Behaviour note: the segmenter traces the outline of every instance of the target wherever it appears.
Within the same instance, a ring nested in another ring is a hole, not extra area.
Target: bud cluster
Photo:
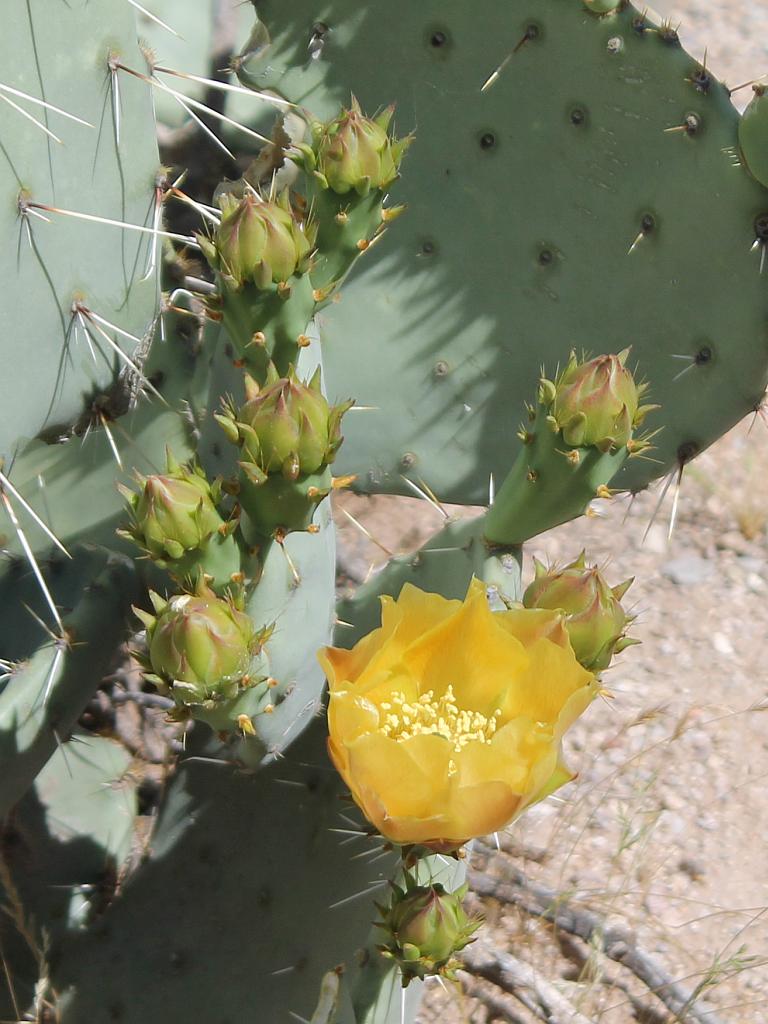
[[[308,383],[301,383],[292,367],[283,378],[271,364],[264,387],[260,387],[250,376],[245,376],[246,402],[237,412],[230,407],[215,417],[231,441],[241,446],[242,463],[257,482],[276,472],[291,480],[318,471],[332,462],[342,441],[340,426],[342,416],[352,405],[352,401],[330,406],[321,390],[321,372],[318,368]]]

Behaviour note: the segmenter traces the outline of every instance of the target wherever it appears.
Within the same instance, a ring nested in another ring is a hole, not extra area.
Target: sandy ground
[[[638,616],[632,632],[643,644],[625,652],[605,677],[613,698],[595,705],[568,738],[571,765],[581,772],[578,780],[515,824],[488,869],[502,876],[509,862],[536,880],[632,931],[641,950],[656,959],[670,976],[700,994],[726,1024],[757,1024],[768,1019],[768,668],[765,655],[768,630],[768,432],[760,416],[747,420],[685,470],[673,539],[667,539],[673,488],[652,523],[659,488],[629,500],[613,500],[604,518],[583,519],[550,532],[529,545],[526,572],[530,576],[530,555],[563,563],[585,547],[613,583],[637,577],[628,597]],[[568,997],[574,1013],[548,1018],[568,1024],[581,1013],[589,1024],[629,1024],[643,1018],[656,1024],[677,1020],[622,968],[604,958],[599,947],[565,943],[548,927],[490,899],[484,905],[491,941],[529,963]],[[690,1],[653,5],[679,26],[683,43],[731,86],[768,72],[768,5]],[[415,500],[346,498],[346,504],[377,538],[395,551],[416,547],[439,523],[435,514]],[[504,1021],[458,990],[433,988],[422,1012],[421,1023]],[[382,556],[343,518],[338,519],[347,559],[359,569]],[[638,1016],[627,992],[642,996],[658,1015]],[[518,1004],[520,1022],[536,1020]],[[748,88],[737,95],[742,106],[752,95]]]

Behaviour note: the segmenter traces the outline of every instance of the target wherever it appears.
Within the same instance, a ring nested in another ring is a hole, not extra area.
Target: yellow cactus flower
[[[398,844],[418,844],[445,851],[506,826],[529,805],[544,798],[573,777],[561,759],[561,736],[593,700],[599,688],[595,677],[576,662],[560,612],[538,609],[489,610],[484,583],[473,579],[464,601],[450,600],[406,584],[397,600],[382,597],[382,626],[361,639],[352,650],[325,647],[319,655],[330,685],[329,754],[365,816],[385,837]]]

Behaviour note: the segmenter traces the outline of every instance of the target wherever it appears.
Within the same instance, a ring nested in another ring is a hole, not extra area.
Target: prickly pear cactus
[[[628,644],[623,583],[612,587],[581,558],[521,589],[521,544],[621,486],[639,487],[672,464],[683,464],[762,398],[766,372],[760,268],[766,236],[761,93],[741,124],[724,88],[680,49],[675,33],[625,3],[453,4],[361,4],[258,3],[258,18],[231,63],[242,84],[205,79],[197,22],[191,75],[136,41],[137,20],[167,34],[178,21],[180,4],[71,0],[46,13],[18,1],[0,50],[6,234],[20,237],[3,268],[20,301],[5,310],[2,438],[0,748],[6,839],[22,831],[40,852],[38,872],[2,853],[3,947],[19,983],[2,1005],[5,1015],[55,1013],[61,1022],[166,1021],[170,1004],[184,1019],[240,1020],[256,998],[260,1020],[292,1014],[324,1024],[392,1024],[414,1018],[424,977],[450,975],[478,925],[463,913],[459,849],[473,836],[499,828],[573,778],[561,751],[566,730],[600,692],[599,672]],[[486,514],[446,526],[416,554],[399,558],[336,607],[331,497],[338,486],[397,492],[415,485],[461,503],[484,502],[490,476],[499,484]],[[130,759],[108,739],[75,731],[85,703],[129,649],[186,739],[140,863],[126,864],[134,823]],[[183,191],[183,176],[158,167],[152,95],[174,103],[209,142],[214,119],[252,140],[274,139],[241,178],[197,199]],[[247,126],[200,102],[197,87],[232,94]],[[194,235],[165,230],[164,212],[175,201],[199,219]],[[99,886],[93,857],[107,859],[111,884]]]

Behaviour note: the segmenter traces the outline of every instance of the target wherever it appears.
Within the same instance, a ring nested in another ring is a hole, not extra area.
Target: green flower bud
[[[411,980],[438,974],[450,976],[457,963],[453,960],[454,954],[466,946],[482,922],[480,918],[470,918],[461,905],[469,886],[464,886],[452,893],[447,892],[439,882],[428,886],[417,885],[411,876],[407,875],[405,890],[393,885],[394,894],[389,907],[379,907],[382,917],[381,926],[388,934],[388,942],[380,949],[384,955],[396,961],[401,971],[403,987],[407,986]]]
[[[325,124],[314,127],[315,145],[309,164],[314,167],[315,175],[322,185],[341,195],[354,191],[364,196],[372,189],[385,190],[397,177],[402,156],[412,140],[410,136],[397,140],[389,136],[388,129],[394,110],[391,106],[373,119],[364,116],[357,100],[353,96],[350,110],[343,109],[338,117]]]
[[[232,598],[219,598],[201,579],[195,592],[178,595],[166,602],[157,594],[150,592],[156,615],[151,615],[138,608],[133,609],[147,628],[148,662],[152,672],[147,677],[170,692],[179,705],[191,705],[234,697],[242,686],[249,685],[248,673],[254,656],[258,651],[265,635],[257,633],[249,616],[239,609]]]
[[[210,485],[203,471],[197,465],[191,468],[181,467],[167,449],[167,474],[139,478],[141,489],[137,494],[124,487],[119,487],[130,506],[132,522],[121,534],[132,539],[154,559],[162,564],[182,559],[186,552],[202,548],[213,534],[226,532],[228,528],[214,505],[220,498],[219,484]]]
[[[266,385],[262,389],[250,378],[246,379],[246,403],[236,412],[230,409],[217,418],[229,437],[240,444],[243,459],[256,477],[279,473],[289,480],[316,473],[332,462],[342,440],[340,429],[341,418],[353,402],[331,407],[322,393],[319,367],[308,384],[301,383],[292,368],[286,376],[281,378],[271,366]]]
[[[646,415],[654,406],[640,406],[640,400],[648,385],[636,383],[632,374],[625,365],[630,349],[626,349],[617,355],[604,355],[582,363],[572,352],[568,365],[555,382],[543,380],[540,386],[540,401],[549,407],[549,417],[555,429],[561,429],[565,443],[571,446],[594,446],[606,452],[631,443],[634,429],[641,424]],[[634,441],[634,451],[645,442]]]
[[[223,216],[212,239],[199,236],[201,247],[208,260],[231,286],[238,288],[251,280],[261,289],[285,282],[295,273],[305,271],[313,244],[313,232],[300,225],[294,217],[287,190],[276,201],[264,200],[249,188],[240,200],[232,194],[223,194],[219,200]]]
[[[596,566],[586,566],[584,551],[575,561],[561,570],[548,571],[542,563],[535,559],[535,578],[522,596],[525,608],[559,610],[564,613],[566,627],[576,659],[588,670],[597,673],[607,668],[615,654],[638,641],[625,636],[625,631],[633,619],[622,609],[621,600],[634,580],[630,579],[611,589]]]

